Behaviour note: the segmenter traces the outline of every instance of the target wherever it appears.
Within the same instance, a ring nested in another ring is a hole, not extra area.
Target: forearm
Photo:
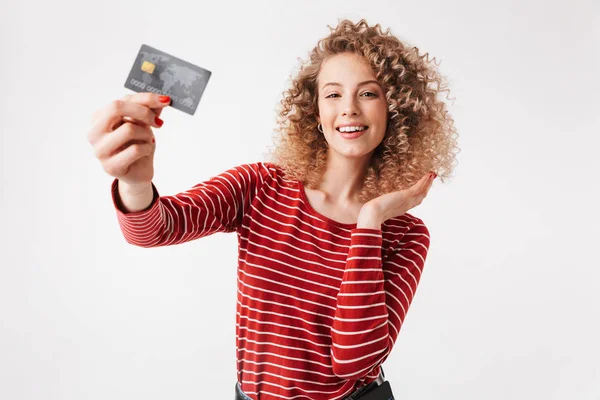
[[[264,180],[262,164],[249,164],[232,168],[203,182],[197,184],[187,190],[171,196],[161,196],[154,184],[131,186],[115,178],[111,186],[111,194],[121,229],[128,243],[143,247],[153,247],[179,244],[210,235],[217,232],[233,232],[241,223],[242,210],[249,207],[251,200],[250,193],[257,189],[257,183]]]
[[[337,298],[337,305],[334,322],[332,328],[332,357],[334,373],[338,376],[347,379],[357,379],[367,373],[383,358],[387,355],[389,346],[388,316],[381,259],[382,232],[378,229],[364,229],[358,228],[352,231],[352,241],[342,282]]]

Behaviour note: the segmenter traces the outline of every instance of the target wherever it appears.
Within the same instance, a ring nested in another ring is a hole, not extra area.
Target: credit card
[[[172,100],[171,106],[188,114],[194,115],[212,72],[144,44],[140,49],[133,66],[125,83],[125,87],[136,92],[150,92],[170,96]]]

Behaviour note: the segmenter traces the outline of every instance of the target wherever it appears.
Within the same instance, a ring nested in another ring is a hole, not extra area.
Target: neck
[[[330,150],[327,156],[327,164],[325,172],[317,189],[323,193],[328,202],[341,205],[359,202],[358,196],[363,186],[365,174],[371,158],[371,154],[366,155],[361,158],[352,158],[344,157],[335,152]]]

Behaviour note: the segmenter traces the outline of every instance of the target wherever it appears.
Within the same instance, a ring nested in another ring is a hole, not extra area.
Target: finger
[[[426,196],[433,184],[435,180],[437,175],[434,174],[431,178],[428,179],[425,191],[425,196]]]
[[[122,98],[124,101],[128,101],[145,105],[151,109],[159,117],[163,110],[167,106],[171,104],[171,97],[157,94],[148,92],[141,92],[143,93],[130,94],[126,95]],[[168,101],[164,98],[168,97]],[[161,101],[161,99],[165,100],[167,101]]]
[[[426,174],[418,180],[411,188],[411,190],[414,194],[418,194],[422,192],[425,189],[429,179],[429,174]]]
[[[115,131],[113,135],[107,135],[108,143],[107,153],[101,154],[105,156],[111,157],[135,143],[145,143],[154,144],[154,135],[151,129],[147,126],[140,123],[132,122],[126,122]]]
[[[112,176],[120,176],[125,175],[132,164],[143,157],[151,156],[154,148],[151,144],[145,143],[135,143],[125,149],[109,159],[103,164],[105,171]]]
[[[144,92],[143,93],[127,94],[120,99],[112,102],[107,106],[100,110],[94,113],[92,117],[91,126],[88,132],[88,141],[93,145],[107,132],[113,131],[123,124],[123,117],[128,113],[134,114],[129,116],[135,120],[142,121],[150,126],[160,127],[161,122],[155,119],[160,116],[162,109],[171,103],[171,98],[168,96],[162,96],[154,93]],[[148,109],[152,112],[140,111],[140,106]],[[134,104],[133,109],[130,104]]]
[[[109,135],[103,136],[102,141],[95,146],[95,156],[101,160],[111,157],[122,151],[128,146],[134,143],[151,143],[154,136],[151,130],[146,126],[136,124],[130,122],[126,122]]]
[[[95,127],[96,135],[113,131],[123,124],[124,119],[131,122],[133,120],[140,122],[149,126],[160,127],[161,124],[156,120],[156,114],[149,108],[141,104],[130,101],[115,100],[106,107],[102,117],[97,123]]]
[[[155,117],[153,112],[146,107],[121,100],[115,100],[101,110],[98,118],[94,123],[88,134],[88,139],[91,144],[95,146],[98,141],[109,132],[113,132],[127,121],[145,124],[149,121],[151,122]],[[156,121],[153,122],[157,125]],[[129,117],[130,115],[134,118]]]
[[[127,101],[144,105],[151,109],[159,116],[162,111],[165,107],[170,105],[172,101],[170,97],[168,96],[158,94],[149,92],[142,92],[140,93],[130,94]]]
[[[144,105],[150,108],[163,108],[171,104],[171,99],[167,96],[149,92],[139,92],[141,93],[130,94],[127,101],[139,104]],[[161,97],[163,99],[168,98],[165,102],[161,101]]]
[[[415,198],[423,199],[426,196],[429,189],[430,188],[433,181],[434,180],[430,178],[430,173],[426,173],[414,186],[414,189],[412,193]]]
[[[435,179],[436,178],[431,178],[431,180],[430,178],[426,187],[425,193],[427,194],[430,189],[432,186]]]

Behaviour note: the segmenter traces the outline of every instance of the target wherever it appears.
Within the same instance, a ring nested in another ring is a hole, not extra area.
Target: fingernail
[[[160,128],[163,125],[164,121],[159,118],[160,117],[155,117],[155,122]]]
[[[152,138],[152,143],[155,143],[155,138]]]
[[[166,96],[163,95],[159,96],[159,101],[163,103],[169,103],[170,101],[170,96]]]

